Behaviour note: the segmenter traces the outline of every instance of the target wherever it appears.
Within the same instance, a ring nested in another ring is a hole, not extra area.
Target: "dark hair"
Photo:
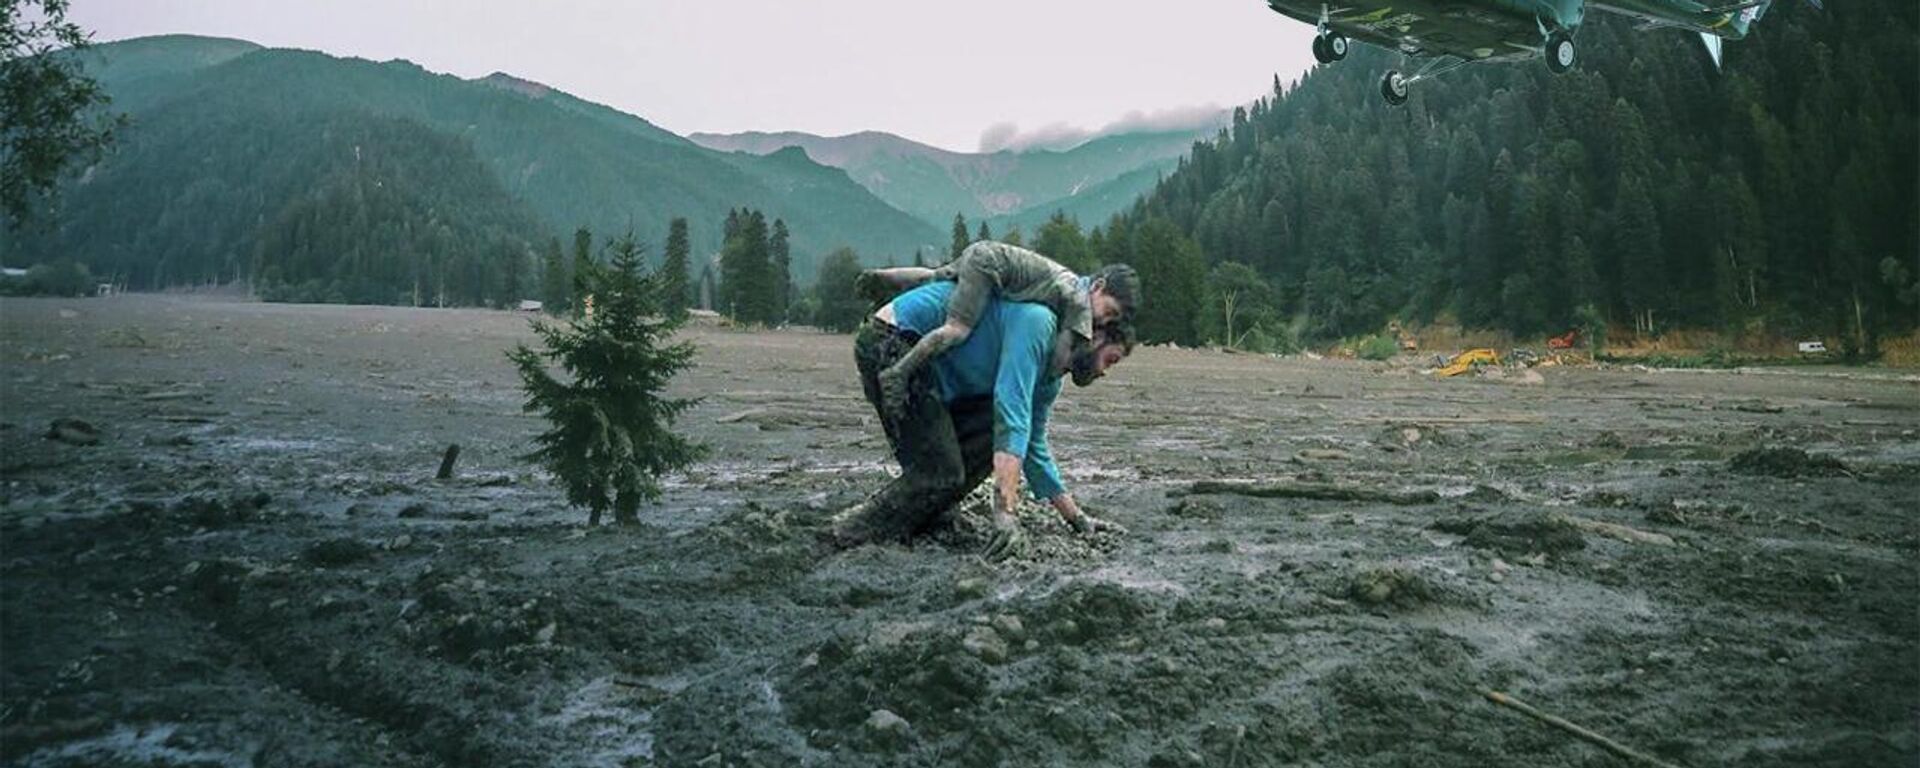
[[[1139,341],[1136,329],[1132,322],[1127,320],[1117,320],[1100,326],[1095,330],[1099,337],[1096,341],[1096,346],[1108,344],[1121,344],[1125,352],[1130,355]]]
[[[1092,275],[1092,281],[1103,283],[1103,292],[1117,300],[1121,305],[1123,317],[1132,317],[1137,311],[1141,298],[1141,287],[1137,272],[1129,265],[1122,263],[1104,265]]]

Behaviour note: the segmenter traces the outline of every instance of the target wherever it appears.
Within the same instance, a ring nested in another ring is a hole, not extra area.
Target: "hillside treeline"
[[[1227,314],[1300,338],[1329,339],[1376,331],[1391,320],[1456,322],[1528,335],[1568,329],[1582,312],[1645,333],[1692,327],[1755,335],[1821,335],[1861,348],[1920,323],[1916,107],[1916,5],[1894,0],[1869,0],[1814,8],[1780,1],[1742,42],[1728,44],[1724,72],[1716,72],[1692,33],[1637,30],[1616,17],[1593,15],[1578,37],[1582,59],[1574,71],[1555,77],[1540,63],[1471,66],[1417,85],[1405,107],[1390,108],[1378,97],[1378,77],[1400,60],[1368,47],[1252,104],[1131,209],[1092,233],[1100,260],[1134,262],[1149,289],[1142,331],[1152,340],[1220,341]]]
[[[844,244],[874,252],[907,251],[938,238],[938,232],[881,202],[837,170],[814,164],[798,151],[763,157],[709,151],[637,118],[505,75],[470,81],[428,72],[403,61],[377,63],[307,52],[258,48],[242,42],[178,36],[103,44],[90,50],[87,68],[132,120],[100,162],[77,169],[59,186],[57,202],[24,231],[0,233],[0,264],[23,267],[71,259],[104,279],[139,290],[240,280],[272,298],[391,303],[496,304],[545,294],[538,268],[551,239],[583,226],[599,232],[632,232],[642,241],[659,245],[672,218],[685,217],[687,248],[703,259],[723,249],[726,211],[743,206],[773,212],[790,228],[791,271],[810,277],[822,253]]]

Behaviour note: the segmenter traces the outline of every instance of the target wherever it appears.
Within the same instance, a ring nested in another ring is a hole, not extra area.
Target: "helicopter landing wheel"
[[[1403,105],[1408,100],[1410,91],[1410,83],[1398,70],[1388,70],[1380,81],[1380,89],[1383,97],[1389,105],[1396,106]]]
[[[1350,40],[1343,35],[1331,32],[1323,37],[1326,41],[1325,46],[1331,61],[1341,61],[1347,57],[1350,47]]]
[[[1550,34],[1547,39],[1545,49],[1545,57],[1549,70],[1555,74],[1560,74],[1572,69],[1576,59],[1576,47],[1568,34],[1562,31],[1557,31]]]
[[[1327,64],[1339,61],[1346,58],[1350,48],[1350,41],[1344,36],[1337,33],[1330,32],[1315,36],[1312,45],[1312,52],[1317,62]]]

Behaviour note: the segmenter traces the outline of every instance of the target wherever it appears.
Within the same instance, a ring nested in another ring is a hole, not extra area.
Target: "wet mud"
[[[689,328],[701,355],[674,390],[704,398],[682,427],[713,449],[631,527],[588,528],[545,477],[517,459],[541,425],[523,413],[505,348],[530,338],[523,316],[500,312],[270,305],[126,295],[105,301],[10,300],[2,304],[5,397],[0,429],[0,765],[47,766],[1612,766],[1618,758],[1483,699],[1499,690],[1676,765],[1913,766],[1920,756],[1920,379],[1903,370],[1815,369],[1706,373],[1548,367],[1539,384],[1423,378],[1409,366],[1146,348],[1091,388],[1067,390],[1053,418],[1055,454],[1083,505],[1127,530],[1079,537],[1037,504],[1021,510],[1029,549],[1008,563],[983,562],[985,497],[979,494],[918,542],[826,552],[818,542],[835,514],[881,485],[890,467],[882,434],[857,386],[849,336]],[[434,478],[446,445],[463,446],[453,478]]]

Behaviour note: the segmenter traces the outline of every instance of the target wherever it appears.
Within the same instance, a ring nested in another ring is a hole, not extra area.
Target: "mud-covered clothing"
[[[931,380],[941,400],[948,403],[979,397],[992,397],[994,450],[1021,458],[1029,487],[1035,497],[1050,500],[1066,491],[1049,448],[1046,429],[1053,404],[1061,389],[1062,377],[1052,368],[1056,339],[1055,314],[1040,304],[995,300],[990,301],[966,340],[933,360]],[[951,282],[931,282],[897,297],[891,302],[895,326],[917,337],[944,325],[948,300],[959,288]]]
[[[888,441],[903,471],[868,501],[864,513],[850,522],[841,542],[842,546],[877,541],[904,541],[932,527],[992,472],[994,421],[992,398],[979,396],[949,401],[941,396],[929,372],[923,371],[910,377],[907,401],[898,421],[886,417],[877,377],[918,342],[918,333],[902,331],[872,318],[856,335],[855,356],[866,398],[880,414]]]
[[[970,245],[953,261],[934,270],[934,280],[954,282],[957,288],[947,305],[946,315],[969,326],[974,326],[988,306],[989,299],[997,298],[1006,302],[1029,302],[1045,305],[1059,317],[1059,327],[1069,329],[1082,338],[1091,341],[1093,326],[1089,294],[1090,282],[1037,252],[1000,242],[983,240]]]

